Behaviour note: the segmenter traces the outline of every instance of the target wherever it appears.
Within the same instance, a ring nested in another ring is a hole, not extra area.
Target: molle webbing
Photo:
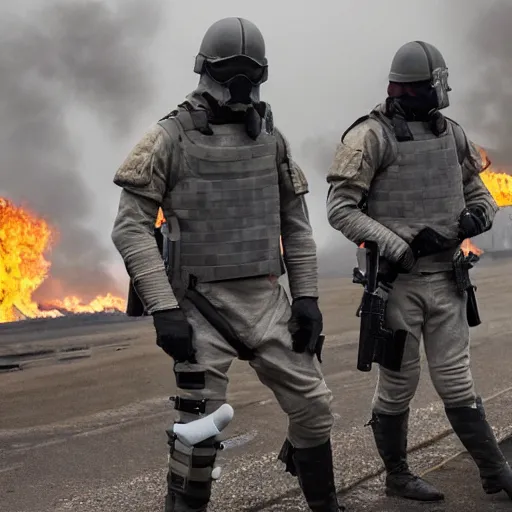
[[[390,229],[409,243],[419,231],[425,227],[430,227],[446,238],[457,240],[458,231],[458,218],[465,205],[463,188],[462,171],[459,161],[453,129],[449,124],[446,132],[440,136],[434,135],[426,123],[410,122],[409,127],[415,139],[409,141],[399,142],[395,140],[397,155],[392,165],[378,171],[372,183],[368,198],[368,215]],[[394,137],[390,128],[379,116],[372,116],[383,124],[389,137]]]
[[[199,282],[211,282],[273,274],[279,276],[282,272],[280,254],[280,200],[276,159],[277,143],[275,136],[263,133],[254,141],[248,137],[242,124],[212,125],[212,135],[201,133],[196,125],[201,122],[200,110],[196,119],[192,118],[190,112],[180,111],[178,115],[162,122],[162,126],[170,133],[179,131],[181,152],[179,177],[170,194],[170,201],[173,215],[177,218],[180,231],[180,270],[185,283],[191,275]],[[167,123],[175,123],[174,127],[166,126]]]

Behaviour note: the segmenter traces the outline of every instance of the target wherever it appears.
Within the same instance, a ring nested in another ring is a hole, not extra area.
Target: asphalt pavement
[[[0,512],[162,512],[167,456],[165,428],[172,422],[174,412],[168,398],[174,391],[171,363],[156,346],[150,319],[135,322],[67,327],[63,330],[49,327],[41,337],[33,332],[0,335],[0,357],[21,360],[20,370],[0,373]],[[344,279],[323,282],[321,303],[325,319],[327,339],[323,366],[327,381],[334,394],[333,409],[335,416],[333,439],[337,485],[350,511],[417,511],[416,504],[396,502],[382,495],[382,465],[375,449],[368,422],[375,383],[375,371],[367,374],[355,370],[358,334],[355,313],[362,290]],[[223,474],[214,487],[210,512],[307,511],[296,482],[276,460],[286,429],[286,419],[270,391],[263,387],[247,364],[236,361],[230,372],[229,401],[235,410],[235,418],[229,428],[226,449],[219,456]],[[512,264],[484,268],[476,278],[483,324],[472,331],[472,365],[478,389],[484,398],[489,419],[500,440],[512,434],[512,356],[510,300],[509,291],[512,286]],[[463,450],[450,428],[423,361],[423,377],[412,407],[409,444],[411,465],[417,472],[427,472]],[[427,475],[447,493],[446,503],[430,509],[421,506],[422,511],[478,512],[512,510],[512,502],[501,501],[499,496],[486,496],[480,487],[474,467],[463,455]]]

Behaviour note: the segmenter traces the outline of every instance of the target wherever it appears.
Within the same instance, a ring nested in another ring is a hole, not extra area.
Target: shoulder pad
[[[161,130],[156,126],[147,132],[135,146],[117,171],[114,177],[114,183],[121,187],[143,188],[150,184],[152,177],[152,170],[151,159],[156,147],[161,143],[162,137]]]
[[[361,124],[370,118],[370,115],[365,115],[356,120],[343,134],[341,138],[341,142],[343,142],[344,139],[347,134],[354,128],[360,124]]]
[[[389,142],[393,144],[396,143],[392,126],[389,124],[388,120],[381,112],[374,110],[368,115],[360,118],[349,127],[342,136],[341,141],[343,143],[348,134],[352,132],[357,132],[359,136],[363,136],[366,133],[361,125],[366,124],[367,130],[374,130],[372,131],[381,130],[382,132],[382,136]],[[368,124],[367,121],[371,121]]]
[[[344,179],[352,179],[359,173],[363,162],[363,151],[359,149],[354,149],[348,146],[344,143],[340,142],[337,147],[334,157],[328,172],[327,179],[329,183],[331,180],[343,178]]]

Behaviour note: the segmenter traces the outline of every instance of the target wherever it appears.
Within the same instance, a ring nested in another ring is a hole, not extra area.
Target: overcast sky
[[[435,45],[442,51],[449,66],[452,105],[446,114],[463,122],[467,120],[466,130],[479,144],[488,145],[492,143],[467,112],[469,95],[480,78],[474,68],[474,58],[470,43],[480,18],[494,2],[487,0],[370,0],[264,1],[217,0],[213,1],[138,0],[138,15],[126,25],[116,26],[123,39],[130,40],[130,31],[137,32],[137,59],[144,59],[140,66],[148,76],[140,84],[140,94],[130,92],[133,109],[125,104],[92,108],[90,96],[87,101],[67,102],[64,116],[76,160],[68,172],[79,174],[90,205],[84,212],[83,224],[96,233],[107,255],[108,263],[124,281],[124,268],[110,240],[110,234],[116,213],[119,190],[111,182],[116,169],[150,124],[172,109],[195,87],[198,77],[193,72],[194,59],[205,31],[217,19],[228,16],[245,17],[258,25],[266,40],[269,63],[269,80],[262,88],[262,98],[272,105],[275,121],[288,138],[298,161],[308,176],[312,190],[309,205],[317,242],[321,249],[335,237],[343,247],[348,247],[325,221],[326,168],[318,168],[318,158],[310,146],[317,147],[316,139],[332,153],[341,134],[352,122],[385,98],[388,70],[395,51],[408,40],[422,39]],[[0,9],[0,18],[5,20],[8,13],[22,15],[34,26],[41,22],[30,8],[53,4],[48,0],[44,2],[3,0]],[[99,1],[122,14],[129,1]],[[18,189],[14,192],[9,180],[3,184],[0,180],[0,194],[20,196]],[[155,19],[154,12],[145,19],[143,5],[160,6],[161,10]],[[95,26],[90,26],[90,39],[83,37],[81,52],[94,40]],[[12,120],[3,116],[0,121],[0,130],[4,135]],[[0,90],[0,104],[9,102],[8,95]],[[18,158],[12,153],[8,160],[15,167]],[[51,58],[47,53],[39,56],[41,64]],[[116,115],[115,108],[123,108],[123,116]],[[1,149],[8,152],[10,147],[4,144]],[[24,171],[21,167],[17,172],[20,178]],[[62,39],[54,44],[68,44]],[[109,86],[115,92],[116,82]],[[58,18],[58,9],[51,16]],[[114,117],[117,125],[111,130]],[[28,180],[23,187],[32,187]],[[27,193],[29,200],[35,191]]]

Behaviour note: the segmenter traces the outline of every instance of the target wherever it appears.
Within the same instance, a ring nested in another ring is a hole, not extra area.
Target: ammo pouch
[[[475,263],[479,261],[479,257],[471,252],[466,257],[462,251],[463,250],[457,250],[453,259],[453,269],[456,285],[458,290],[461,295],[467,294],[467,304],[466,309],[468,324],[471,328],[481,324],[476,297],[476,288],[471,282],[469,275],[469,270],[473,267]]]

